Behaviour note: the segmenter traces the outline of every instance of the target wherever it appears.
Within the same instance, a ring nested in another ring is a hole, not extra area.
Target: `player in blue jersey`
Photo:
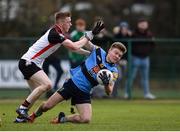
[[[18,115],[14,122],[16,123],[20,123],[27,122],[28,118],[29,117],[28,112],[32,107],[37,100],[39,99],[42,94],[46,92],[52,88],[52,84],[51,81],[42,69],[42,66],[45,59],[51,55],[62,46],[66,47],[66,48],[71,50],[80,54],[85,54],[89,55],[90,52],[85,50],[81,49],[88,41],[93,39],[93,37],[99,33],[104,27],[104,24],[102,20],[97,21],[95,25],[92,30],[93,31],[89,31],[85,32],[85,37],[79,41],[73,42],[67,38],[66,39],[66,35],[72,25],[71,22],[71,13],[69,12],[57,12],[55,15],[55,24],[44,34],[35,42],[21,58],[18,65],[19,69],[23,75],[29,86],[32,91],[19,107],[15,110]]]
[[[110,83],[110,79],[105,72],[101,77],[102,82],[103,82],[106,93],[109,95],[111,94],[113,90],[114,84],[118,76],[118,72],[116,64],[121,58],[126,51],[126,48],[122,43],[118,42],[113,43],[107,53],[101,48],[94,45],[90,42],[89,42],[84,46],[87,50],[91,51],[91,53],[87,59],[79,66],[73,69],[71,69],[71,78],[65,82],[62,88],[61,88],[56,92],[44,103],[29,117],[30,121],[33,122],[35,118],[41,116],[43,112],[45,112],[51,109],[57,104],[62,101],[65,100],[71,99],[71,103],[76,106],[78,113],[67,116],[62,112],[60,112],[59,116],[52,120],[51,123],[63,123],[67,122],[80,123],[89,123],[91,119],[92,115],[92,110],[90,92],[94,86],[98,84],[96,76],[98,71],[101,69],[106,69],[110,70],[113,74],[113,79],[114,81]]]

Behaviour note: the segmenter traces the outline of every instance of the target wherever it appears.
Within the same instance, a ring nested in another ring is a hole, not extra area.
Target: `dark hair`
[[[124,55],[127,51],[126,47],[120,42],[115,42],[111,45],[110,49],[116,48],[123,52]]]
[[[55,19],[56,23],[59,19],[65,19],[67,17],[71,17],[71,13],[69,12],[56,12],[55,15]]]

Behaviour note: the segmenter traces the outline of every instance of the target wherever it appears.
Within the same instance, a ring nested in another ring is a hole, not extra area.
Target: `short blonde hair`
[[[124,55],[127,51],[127,48],[124,46],[125,45],[120,42],[115,42],[111,45],[110,49],[116,48],[123,52]]]
[[[56,22],[61,19],[61,20],[66,18],[67,17],[71,17],[71,13],[69,12],[56,12],[55,15],[55,22]]]

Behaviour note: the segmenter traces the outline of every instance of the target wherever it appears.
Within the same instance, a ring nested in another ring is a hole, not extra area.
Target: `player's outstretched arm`
[[[111,95],[114,87],[114,82],[110,83],[109,84],[104,86],[105,87],[105,91],[107,95]]]
[[[95,35],[96,35],[104,28],[104,24],[103,21],[97,21],[95,27],[91,30],[93,31],[89,31],[85,33],[85,37],[78,41],[74,42],[70,41],[72,40],[67,39],[62,42],[63,45],[67,48],[73,50],[77,50],[82,47],[87,43],[88,43],[88,41],[92,40],[94,36]]]
[[[104,71],[103,73],[100,73],[99,78],[101,78],[102,81],[105,88],[105,91],[107,95],[110,95],[112,93],[114,85],[114,82],[110,82],[110,75],[106,75],[108,74]]]
[[[93,51],[95,47],[99,47],[95,45],[90,41],[87,41],[89,42],[85,44],[84,47],[85,48],[89,51],[92,52]]]
[[[79,49],[85,45],[89,40],[86,38],[84,38],[76,42],[72,42],[71,40],[67,39],[64,41],[62,42],[64,43],[62,43],[65,48],[66,46],[66,48],[71,50],[74,51],[78,50]]]
[[[81,48],[77,50],[72,50],[72,51],[82,55],[89,56],[91,52],[82,48]]]

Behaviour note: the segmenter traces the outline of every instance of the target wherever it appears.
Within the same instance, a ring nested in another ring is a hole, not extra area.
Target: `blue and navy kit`
[[[97,81],[97,77],[96,76],[99,70],[103,69],[98,65],[97,58],[101,59],[101,62],[103,64],[99,64],[101,65],[112,72],[114,77],[113,79],[115,82],[118,77],[118,72],[116,64],[109,63],[106,61],[106,57],[107,53],[101,48],[99,48],[100,54],[101,54],[101,58],[98,55],[97,57],[97,52],[98,48],[94,47],[94,48],[90,55],[85,61],[83,64],[85,66],[88,73],[95,81]],[[71,76],[71,78],[75,85],[82,91],[86,93],[90,93],[91,90],[95,85],[90,82],[87,76],[88,75],[85,75],[82,69],[82,65],[70,70],[72,78]]]

